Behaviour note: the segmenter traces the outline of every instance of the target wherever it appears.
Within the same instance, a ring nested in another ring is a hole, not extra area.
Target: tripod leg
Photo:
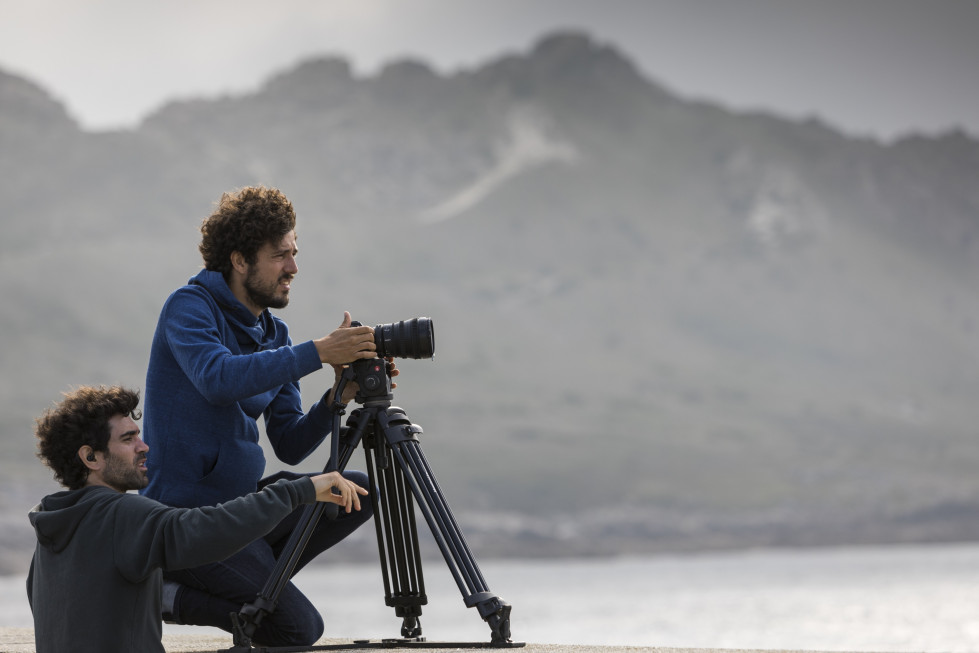
[[[244,604],[239,612],[231,614],[233,641],[237,650],[250,650],[251,640],[264,618],[276,609],[277,600],[288,583],[298,562],[326,509],[333,504],[317,503],[305,508],[287,543],[278,559],[270,577],[253,603]],[[338,470],[343,471],[363,432],[363,427],[347,431],[337,446]],[[331,457],[323,471],[331,469],[333,461]]]
[[[422,612],[421,606],[427,604],[411,494],[405,488],[403,477],[392,465],[383,441],[375,438],[369,438],[364,440],[368,474],[371,479],[371,486],[378,489],[371,497],[374,502],[375,526],[384,585],[386,605],[395,608],[395,614],[403,619],[401,633],[404,638],[421,638],[422,631],[419,619]],[[378,443],[382,446],[376,460],[373,454]]]
[[[395,459],[396,466],[410,487],[468,607],[476,607],[491,629],[492,643],[500,644],[510,642],[510,606],[489,590],[472,553],[451,511],[417,439],[421,428],[411,423],[400,409],[392,408],[376,416]]]

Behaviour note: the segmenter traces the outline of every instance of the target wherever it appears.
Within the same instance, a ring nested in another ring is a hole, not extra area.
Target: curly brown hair
[[[138,420],[142,415],[136,410],[139,400],[138,392],[117,386],[109,387],[80,386],[72,391],[64,393],[64,399],[35,420],[35,435],[38,440],[38,457],[53,470],[55,479],[69,489],[79,489],[85,485],[89,471],[78,457],[78,450],[87,444],[95,451],[106,452],[110,435],[109,420],[116,415],[128,416]]]
[[[278,189],[259,186],[244,188],[223,194],[215,211],[203,221],[201,227],[202,239],[199,247],[206,269],[220,272],[228,279],[232,270],[231,253],[239,251],[250,265],[254,263],[259,249],[267,243],[278,243],[286,234],[295,229],[296,219],[292,204]]]

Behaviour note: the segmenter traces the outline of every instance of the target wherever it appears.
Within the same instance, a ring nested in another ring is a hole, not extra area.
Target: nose
[[[142,438],[139,438],[137,448],[136,446],[136,451],[145,453],[149,451],[149,447]]]
[[[285,266],[285,271],[293,275],[297,274],[298,270],[298,265],[295,256],[289,256],[286,261]]]

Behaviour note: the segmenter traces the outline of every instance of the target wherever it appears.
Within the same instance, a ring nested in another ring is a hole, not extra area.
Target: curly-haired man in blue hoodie
[[[150,483],[142,493],[167,505],[188,507],[217,504],[255,491],[288,472],[263,479],[265,461],[256,420],[264,416],[266,435],[276,456],[288,465],[298,464],[317,448],[332,429],[335,404],[350,400],[357,388],[349,383],[338,403],[334,398],[337,384],[304,414],[298,380],[328,364],[333,366],[338,382],[343,364],[376,355],[372,328],[352,325],[347,312],[340,327],[320,339],[293,344],[286,323],[268,311],[288,305],[291,283],[298,271],[295,209],[277,188],[249,187],[223,195],[214,212],[202,222],[200,250],[206,268],[169,296],[162,309],[152,343],[145,390],[144,437],[156,454],[149,462]],[[169,621],[231,629],[230,614],[253,600],[266,583],[299,515],[295,514],[266,536],[224,561],[164,575],[163,609]],[[292,646],[312,644],[325,629],[319,612],[291,582],[279,597],[276,612],[263,620],[254,638],[266,645]],[[295,570],[352,532],[373,515],[368,501],[360,511],[320,522]],[[367,476],[353,470],[344,474],[350,481],[367,488]],[[392,376],[398,374],[392,360],[388,360]]]

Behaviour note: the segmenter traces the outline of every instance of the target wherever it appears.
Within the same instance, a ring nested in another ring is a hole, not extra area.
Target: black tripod
[[[354,378],[360,386],[355,401],[363,406],[352,411],[345,428],[339,428],[343,404],[334,404],[334,426],[331,444],[332,454],[324,472],[343,471],[359,442],[364,446],[386,602],[402,620],[401,639],[387,639],[374,646],[410,646],[425,642],[419,619],[426,601],[414,509],[416,500],[468,607],[475,607],[492,632],[490,643],[462,643],[442,644],[453,647],[468,646],[513,647],[524,645],[510,641],[510,605],[490,591],[421,449],[417,436],[423,429],[411,423],[403,410],[392,406],[391,382],[383,358],[356,361],[346,368],[334,396],[340,397],[346,383]],[[371,646],[370,642],[297,648],[252,648],[251,639],[263,618],[272,612],[319,520],[325,511],[330,519],[336,516],[336,504],[318,503],[306,508],[266,584],[256,600],[231,615],[235,645],[228,652],[241,653],[252,651],[302,651]]]

